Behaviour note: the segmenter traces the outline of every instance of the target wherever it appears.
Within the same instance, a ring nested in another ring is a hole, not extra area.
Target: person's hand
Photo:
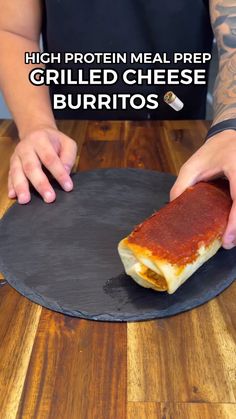
[[[223,237],[223,247],[226,249],[232,249],[236,244],[236,131],[232,130],[226,130],[210,138],[181,168],[177,179],[170,193],[170,199],[172,200],[178,197],[187,187],[191,186],[200,181],[206,181],[224,175],[227,177],[230,183],[230,191],[233,202],[226,230]]]
[[[42,168],[43,165],[58,182],[65,191],[72,191],[73,185],[70,175],[71,170],[76,159],[77,147],[76,143],[70,138],[56,129],[52,128],[41,128],[41,129],[33,131],[25,136],[17,145],[10,161],[10,168],[8,178],[8,194],[9,198],[17,198],[20,204],[27,204],[31,199],[29,186],[30,182],[43,198],[45,202],[50,203],[54,201],[56,197],[55,192]]]

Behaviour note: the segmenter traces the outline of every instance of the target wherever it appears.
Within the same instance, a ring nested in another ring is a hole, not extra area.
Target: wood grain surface
[[[0,419],[28,418],[51,419],[57,418],[68,419],[230,419],[236,418],[236,352],[235,339],[236,317],[236,287],[235,283],[222,294],[208,303],[193,310],[173,317],[146,322],[124,324],[88,321],[68,317],[45,309],[29,301],[3,282],[4,278],[0,275]],[[181,166],[203,142],[209,123],[201,121],[148,121],[144,122],[96,121],[61,121],[57,124],[63,132],[75,139],[78,145],[78,157],[73,171],[113,167],[132,167],[153,169],[177,174]],[[17,132],[12,121],[0,121],[0,218],[13,202],[7,198],[7,177],[10,157],[17,142]]]

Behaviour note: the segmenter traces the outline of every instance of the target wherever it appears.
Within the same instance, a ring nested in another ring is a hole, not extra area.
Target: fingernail
[[[53,201],[54,199],[54,195],[51,191],[47,191],[46,193],[45,191],[44,197],[44,201],[48,203]]]
[[[73,189],[73,185],[72,181],[68,181],[64,183],[64,187],[65,191],[69,191],[68,192],[72,190]]]
[[[20,194],[19,194],[18,198],[18,202],[21,204],[26,204],[28,202],[28,198],[26,194],[22,193]]]

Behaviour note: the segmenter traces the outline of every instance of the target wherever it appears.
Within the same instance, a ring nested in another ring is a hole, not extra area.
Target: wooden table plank
[[[16,142],[18,138],[18,135],[16,126],[13,122],[12,120],[8,120],[0,119],[0,138],[6,137],[10,137],[14,142]]]
[[[0,124],[0,154],[1,158],[0,171],[0,180],[1,178],[0,187],[0,219],[7,210],[14,202],[8,198],[7,193],[7,180],[9,168],[9,161],[12,153],[13,153],[16,143],[16,141],[13,141],[11,137],[2,136],[11,132],[11,127],[14,124],[10,124],[8,121],[4,121],[4,123]],[[0,282],[5,278],[3,276],[0,272]],[[12,132],[14,132],[15,128],[13,127]]]
[[[0,367],[0,417],[3,419],[12,419],[16,417],[17,412],[23,388],[37,329],[42,308],[38,305],[31,303],[7,285],[0,289]]]
[[[148,402],[144,403],[136,403],[128,402],[128,414],[127,419],[135,419],[139,418],[144,419],[232,419],[236,417],[236,404],[224,404],[216,403],[212,404],[202,403],[155,403]]]
[[[115,324],[103,322],[91,322],[69,317],[43,309],[28,371],[20,406],[17,417],[22,418],[36,417],[41,418],[54,418],[58,417],[72,419],[85,418],[126,418],[126,329],[125,324]]]
[[[234,330],[236,330],[236,282],[235,282],[221,294],[218,296],[218,300],[221,305],[223,311],[224,309],[224,317],[226,320],[227,324],[229,324],[233,326]]]
[[[86,141],[83,146],[79,163],[79,171],[90,170],[94,170],[100,168],[108,168],[112,167],[114,168],[118,168],[122,166],[122,159],[121,155],[123,154],[122,149],[122,143],[118,141],[110,141],[95,140],[88,142]]]
[[[162,153],[166,156],[171,172],[177,175],[182,165],[203,143],[207,132],[207,127],[210,125],[206,122],[200,121],[185,121],[181,124],[182,121],[163,121],[163,128]]]
[[[97,121],[90,121],[88,125],[88,129],[86,137],[88,142],[89,141],[119,141],[121,137],[121,130],[122,128],[124,123],[120,121],[105,121],[101,122]]]
[[[163,131],[160,125],[149,122],[138,121],[136,122],[128,122],[124,124],[123,140],[124,142],[124,167],[130,167],[143,169],[147,168],[153,170],[164,171],[169,169],[166,158],[161,152],[161,148],[163,136]]]
[[[216,298],[210,302],[200,307],[173,317],[144,323],[128,323],[128,401],[144,401],[213,402],[235,402],[235,395],[236,348],[234,339],[235,331],[232,325],[228,323],[224,316],[224,311]]]
[[[99,168],[122,167],[123,153],[122,128],[123,124],[121,122],[117,121],[111,123],[110,121],[99,122],[95,121],[90,121],[86,135],[86,140],[83,144],[83,147],[81,153],[81,158],[78,167],[80,171],[87,170],[93,170]]]
[[[167,403],[165,404],[161,404],[161,418],[164,419],[210,419],[234,419],[236,416],[236,404],[223,404],[215,403],[211,404],[201,403]]]
[[[127,415],[127,419],[167,419],[167,417],[161,415],[161,407],[160,403],[150,402],[128,402]]]

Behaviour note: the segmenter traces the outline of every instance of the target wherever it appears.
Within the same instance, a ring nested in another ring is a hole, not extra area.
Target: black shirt
[[[208,2],[201,0],[104,0],[45,0],[43,27],[43,38],[45,51],[52,52],[124,52],[155,52],[172,54],[176,52],[211,52],[213,36],[209,17]],[[127,110],[69,110],[55,111],[56,118],[88,119],[200,119],[205,117],[206,85],[186,85],[166,86],[134,85],[128,86],[121,82],[114,85],[106,86],[50,86],[51,93],[110,93],[141,93],[145,95],[156,92],[161,99],[167,90],[173,90],[177,96],[181,97],[185,105],[182,111],[178,112],[173,110],[160,99],[158,110],[135,110],[131,108]],[[181,63],[170,67],[172,68],[186,68],[186,64]],[[97,68],[111,68],[111,65],[97,65]],[[53,69],[66,66],[58,64],[52,64]],[[189,68],[198,66],[187,64]],[[204,67],[208,70],[207,62]],[[79,68],[75,64],[74,68]],[[82,67],[86,69],[86,64]]]

